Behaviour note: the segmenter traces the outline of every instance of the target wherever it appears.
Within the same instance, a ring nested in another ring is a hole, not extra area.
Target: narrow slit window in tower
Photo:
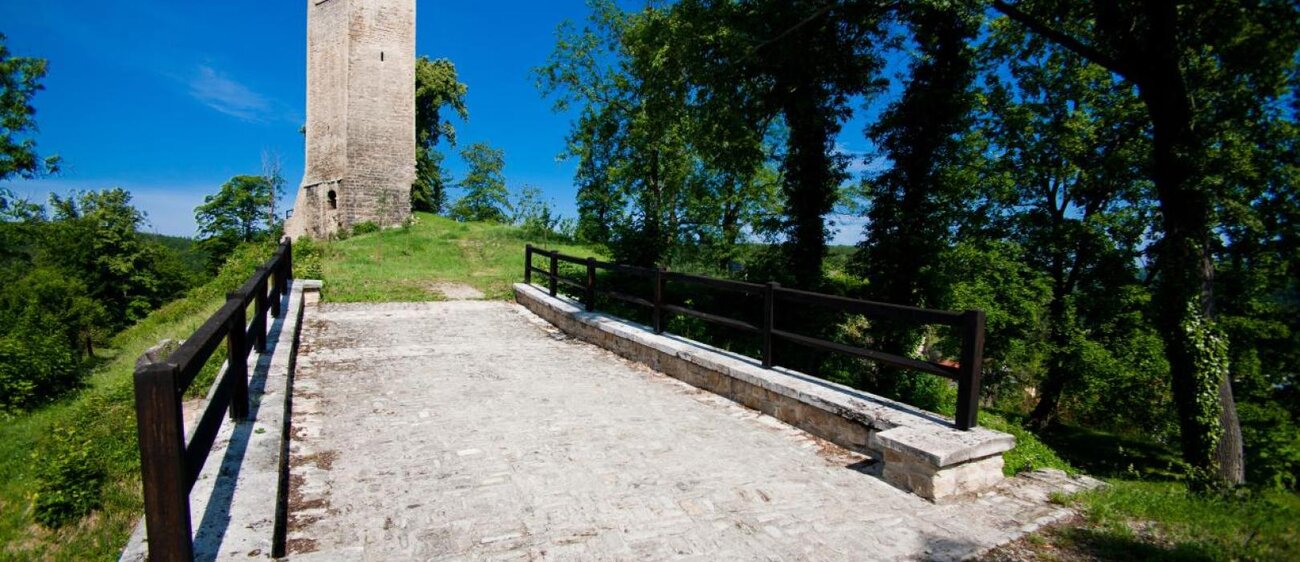
[[[335,190],[330,190],[327,194],[329,208],[333,210],[337,208],[337,196]]]
[[[382,63],[384,60],[384,53],[385,52],[381,51],[381,56],[380,58]]]

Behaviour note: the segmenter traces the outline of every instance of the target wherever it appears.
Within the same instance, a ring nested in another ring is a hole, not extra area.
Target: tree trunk
[[[1054,421],[1059,403],[1068,375],[1066,364],[1068,359],[1065,350],[1069,340],[1065,324],[1066,320],[1066,292],[1064,280],[1058,279],[1054,284],[1053,299],[1049,307],[1049,340],[1052,346],[1045,377],[1039,386],[1039,400],[1029,417],[1025,422],[1025,426],[1034,431],[1043,431]]]
[[[826,234],[824,217],[832,208],[836,186],[832,184],[832,163],[828,154],[829,142],[833,132],[833,117],[825,115],[822,107],[825,91],[815,80],[798,79],[785,103],[783,112],[789,127],[788,151],[784,164],[786,176],[784,188],[790,225],[788,246],[790,254],[790,261],[795,287],[803,289],[815,289],[822,280],[822,264],[826,249]]]
[[[1231,484],[1241,484],[1244,463],[1238,422],[1227,372],[1227,345],[1213,325],[1213,265],[1211,255],[1211,200],[1206,187],[1193,183],[1193,167],[1200,150],[1192,125],[1191,105],[1179,64],[1175,7],[1157,2],[1148,2],[1149,31],[1145,35],[1143,64],[1133,77],[1153,122],[1153,181],[1157,190],[1165,230],[1157,258],[1159,279],[1156,289],[1157,322],[1165,344],[1180,423],[1183,460],[1206,476]]]

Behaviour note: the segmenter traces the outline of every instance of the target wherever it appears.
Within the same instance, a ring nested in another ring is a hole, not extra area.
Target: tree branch
[[[998,11],[1037,34],[1078,55],[1089,61],[1117,74],[1126,79],[1132,81],[1133,77],[1129,67],[1092,46],[1072,36],[1057,30],[1009,4],[1004,0],[993,0],[992,5]]]
[[[804,26],[809,24],[828,12],[834,7],[834,3],[830,2],[815,11],[811,15],[775,36],[754,46],[750,50],[742,60],[748,59],[767,46],[777,42]]]

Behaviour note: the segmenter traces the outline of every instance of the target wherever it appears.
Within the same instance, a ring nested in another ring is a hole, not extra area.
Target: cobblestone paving
[[[870,462],[770,418],[563,336],[520,307],[504,302],[465,301],[436,303],[326,304],[308,311],[295,379],[288,546],[294,559],[426,560],[431,559],[659,560],[960,560],[1069,513],[1046,501],[1048,490],[1078,485],[1057,473],[1012,479],[997,493],[939,506],[896,489],[871,475]]]

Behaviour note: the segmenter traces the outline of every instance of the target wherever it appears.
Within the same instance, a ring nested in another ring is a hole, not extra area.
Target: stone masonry
[[[415,178],[414,84],[415,60],[415,0],[308,0],[306,166],[292,215],[286,223],[286,235],[295,238],[303,235],[320,238],[368,221],[384,226],[397,226],[410,216],[409,189]]]

